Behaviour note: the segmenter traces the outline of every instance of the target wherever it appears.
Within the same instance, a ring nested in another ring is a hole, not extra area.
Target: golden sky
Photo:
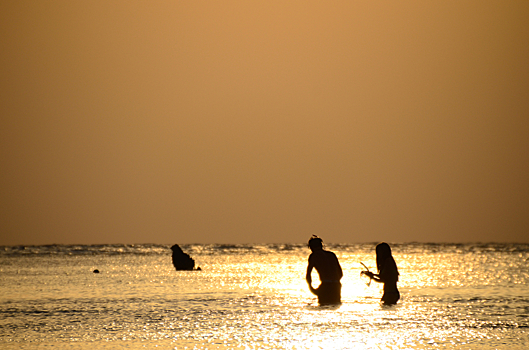
[[[132,1],[17,1],[0,2],[0,209],[0,244],[103,243],[300,243],[317,233],[327,242],[504,242],[529,242],[529,2],[525,1]]]

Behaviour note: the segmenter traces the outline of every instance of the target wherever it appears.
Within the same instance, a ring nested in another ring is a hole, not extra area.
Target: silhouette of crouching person
[[[188,254],[184,253],[180,247],[176,244],[171,247],[172,253],[172,261],[174,266],[176,270],[193,270],[195,265],[195,261]],[[200,268],[197,269],[200,270]]]
[[[308,245],[312,252],[309,257],[306,278],[310,291],[318,297],[318,301],[320,305],[339,304],[341,303],[341,283],[340,281],[343,275],[342,269],[336,256],[334,253],[323,249],[323,244],[322,239],[314,235],[309,240]],[[311,272],[314,267],[319,275],[321,282],[320,286],[317,289],[312,286]]]

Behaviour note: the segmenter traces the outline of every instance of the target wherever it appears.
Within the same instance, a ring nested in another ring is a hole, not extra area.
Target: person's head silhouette
[[[309,247],[312,251],[321,250],[323,249],[323,243],[321,238],[315,235],[311,235],[313,236],[309,239],[308,244]]]

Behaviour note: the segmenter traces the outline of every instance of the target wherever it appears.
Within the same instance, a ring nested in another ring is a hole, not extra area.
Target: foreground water
[[[366,285],[367,279],[360,277],[361,260],[374,270],[374,244],[330,245],[326,247],[336,253],[344,271],[341,306],[320,307],[308,290],[304,277],[309,252],[305,245],[181,245],[195,259],[202,271],[175,271],[171,263],[171,247],[163,245],[124,245],[0,247],[0,349],[73,348],[94,349],[107,348],[161,348],[322,349],[524,349],[529,347],[529,244],[393,244],[392,249],[401,274],[399,285],[402,298],[397,306],[386,307],[379,304],[382,292],[378,284]]]

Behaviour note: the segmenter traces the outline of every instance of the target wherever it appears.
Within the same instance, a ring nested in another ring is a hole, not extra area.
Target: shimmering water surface
[[[70,348],[96,349],[105,348],[159,348],[326,349],[499,349],[529,349],[529,244],[391,244],[401,275],[399,286],[402,298],[397,307],[380,306],[381,286],[360,277],[361,261],[374,269],[374,244],[328,245],[338,256],[344,272],[341,306],[320,307],[308,289],[304,278],[309,250],[303,245],[181,245],[193,257],[202,271],[175,271],[172,265],[170,246],[158,245],[42,246],[18,247],[0,247],[0,349]]]

